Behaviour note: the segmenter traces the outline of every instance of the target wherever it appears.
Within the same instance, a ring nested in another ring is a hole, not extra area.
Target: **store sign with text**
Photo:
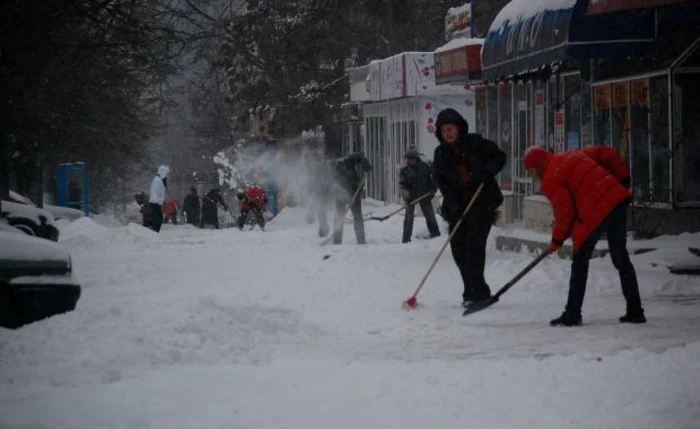
[[[469,38],[473,37],[473,25],[472,4],[468,3],[458,7],[454,7],[449,9],[445,18],[445,36],[448,41],[458,37],[465,37]]]
[[[441,84],[461,82],[465,83],[481,79],[481,45],[470,45],[446,51],[435,52],[435,72],[436,84]]]

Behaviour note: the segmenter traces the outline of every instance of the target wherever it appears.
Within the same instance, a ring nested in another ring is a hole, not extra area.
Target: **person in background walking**
[[[200,200],[197,191],[196,187],[191,187],[190,192],[184,199],[182,212],[186,217],[186,222],[191,225],[199,227],[200,225]]]
[[[418,152],[414,150],[408,150],[404,157],[406,165],[400,169],[399,179],[400,193],[402,198],[406,203],[405,215],[403,229],[402,243],[409,243],[411,239],[414,223],[415,204],[407,205],[412,201],[429,193],[431,195],[422,199],[418,203],[425,218],[428,230],[431,238],[439,237],[441,234],[436,219],[432,203],[432,199],[437,190],[433,181],[432,174],[432,170],[427,164],[422,161]]]
[[[440,212],[452,232],[479,187],[483,182],[483,189],[477,197],[468,214],[450,241],[450,245],[454,260],[460,272],[464,285],[462,305],[466,307],[471,301],[480,301],[491,297],[491,292],[484,276],[487,239],[496,217],[496,210],[503,203],[504,198],[495,177],[503,168],[506,162],[506,155],[495,142],[483,138],[479,135],[469,133],[467,121],[455,110],[448,108],[439,113],[436,122],[436,136],[440,143],[435,150],[433,161],[434,178],[443,196],[443,201]]]
[[[333,244],[341,244],[342,240],[344,225],[344,220],[348,207],[353,214],[353,225],[356,238],[357,244],[366,244],[364,224],[362,213],[361,197],[358,191],[364,184],[363,180],[372,167],[367,158],[361,153],[354,153],[333,161],[334,192],[335,198],[335,216],[333,238]]]
[[[626,314],[618,319],[623,323],[645,323],[646,319],[639,294],[637,277],[626,247],[627,206],[631,200],[630,186],[630,173],[624,161],[617,151],[609,147],[599,146],[555,154],[551,154],[541,147],[534,146],[525,151],[523,163],[535,182],[541,182],[541,193],[547,197],[553,209],[554,223],[549,251],[556,252],[568,237],[572,238],[574,251],[572,262],[567,304],[562,315],[549,323],[553,326],[576,326],[582,323],[581,311],[585,294],[590,259],[596,244],[602,235],[606,234],[612,261],[619,273],[623,295],[626,301]]]
[[[166,166],[160,166],[158,169],[157,174],[153,179],[151,183],[149,200],[151,227],[155,232],[160,232],[163,221],[163,205],[166,199],[167,181],[167,176],[169,173],[169,168]]]

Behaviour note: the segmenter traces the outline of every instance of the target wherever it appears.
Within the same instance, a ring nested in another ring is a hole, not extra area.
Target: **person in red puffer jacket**
[[[551,321],[551,325],[577,326],[581,324],[581,310],[586,287],[590,259],[597,242],[605,232],[607,237],[611,259],[620,276],[622,291],[627,303],[627,312],[619,321],[623,323],[645,323],[646,321],[640,298],[636,273],[626,247],[627,206],[631,200],[629,171],[618,151],[608,147],[597,146],[584,149],[555,154],[551,154],[540,147],[531,147],[524,153],[524,165],[535,181],[541,181],[541,193],[548,198],[553,209],[554,223],[549,251],[555,253],[568,237],[572,239],[574,252],[572,262],[568,299],[564,313],[558,318]]]
[[[264,230],[265,220],[263,215],[264,207],[267,203],[267,196],[263,187],[256,185],[250,185],[242,192],[237,195],[238,199],[242,201],[240,207],[240,215],[238,219],[238,225],[239,229],[243,229],[249,214],[252,211],[259,226]]]

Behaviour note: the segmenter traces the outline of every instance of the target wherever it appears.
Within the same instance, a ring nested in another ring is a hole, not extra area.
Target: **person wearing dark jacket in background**
[[[408,150],[405,155],[406,165],[400,169],[399,179],[400,193],[402,198],[407,204],[416,199],[423,196],[428,192],[432,195],[424,198],[418,203],[425,218],[429,233],[431,238],[440,237],[440,232],[432,204],[432,198],[437,190],[434,183],[432,175],[432,169],[426,163],[422,161],[418,152],[414,150]],[[402,243],[407,243],[411,241],[414,222],[415,204],[406,206],[404,219]]]
[[[357,244],[366,244],[364,224],[362,214],[361,197],[358,192],[355,199],[352,199],[363,184],[363,180],[372,167],[367,158],[361,153],[354,153],[339,159],[333,161],[333,168],[335,203],[335,217],[333,239],[333,244],[341,244],[342,240],[344,224],[344,220],[348,206],[353,216],[353,223],[354,231],[356,236]]]
[[[200,226],[200,200],[196,188],[192,187],[189,194],[184,198],[182,213],[185,214],[187,223],[198,227]]]
[[[465,306],[471,301],[480,301],[491,297],[491,291],[484,277],[486,246],[489,233],[496,218],[496,210],[503,202],[504,198],[495,177],[502,169],[506,161],[506,154],[493,142],[475,134],[469,134],[467,121],[455,110],[448,108],[439,113],[436,122],[436,136],[440,143],[434,152],[433,165],[434,178],[443,196],[440,214],[448,222],[451,232],[453,230],[480,185],[484,184],[482,191],[476,199],[469,212],[450,242],[452,254],[464,283],[463,304]]]
[[[227,211],[228,207],[222,197],[218,188],[213,188],[202,198],[201,223],[201,227],[204,228],[208,225],[212,225],[215,229],[219,229],[218,209],[217,205],[220,204]]]
[[[639,292],[637,277],[626,247],[627,206],[631,199],[630,184],[630,173],[623,159],[615,149],[600,146],[554,154],[550,154],[541,147],[531,147],[524,154],[523,164],[535,182],[541,182],[541,193],[547,197],[553,209],[554,223],[549,251],[554,253],[571,236],[574,252],[572,259],[568,298],[564,313],[549,323],[553,326],[576,326],[581,324],[581,311],[585,293],[589,267],[589,262],[598,240],[605,234],[607,238],[611,259],[619,274],[623,295],[626,301],[626,314],[619,319],[621,323],[646,323]]]

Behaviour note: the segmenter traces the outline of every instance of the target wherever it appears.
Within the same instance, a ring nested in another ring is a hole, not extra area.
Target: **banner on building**
[[[457,44],[457,39],[434,53],[435,72],[435,81],[437,85],[462,82],[465,83],[481,80],[481,53],[482,39],[464,39]],[[454,44],[454,48],[449,47]]]
[[[613,108],[617,109],[622,108],[626,108],[629,104],[628,89],[628,85],[626,81],[621,83],[617,83],[613,85]]]
[[[649,98],[648,91],[649,83],[648,79],[639,79],[631,82],[631,87],[632,105],[636,107],[649,107]]]
[[[594,109],[597,111],[610,109],[611,100],[610,102],[611,95],[610,92],[610,85],[602,85],[594,87]]]

